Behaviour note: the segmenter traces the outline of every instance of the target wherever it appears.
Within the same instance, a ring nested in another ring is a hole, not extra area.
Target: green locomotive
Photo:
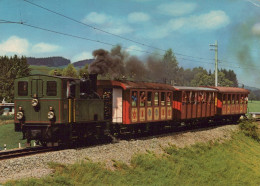
[[[87,136],[96,131],[102,132],[106,126],[106,122],[104,120],[104,102],[100,98],[96,92],[96,74],[90,74],[90,76],[82,79],[78,79],[58,76],[38,75],[33,75],[26,77],[19,78],[15,80],[15,88],[14,92],[15,98],[15,131],[23,133],[23,138],[27,140],[28,146],[32,140],[37,140],[43,145],[57,145],[57,143],[64,142],[68,143],[73,141],[73,139],[78,140],[86,138]]]

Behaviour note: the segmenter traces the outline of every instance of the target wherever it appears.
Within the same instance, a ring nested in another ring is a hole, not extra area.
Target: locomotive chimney
[[[97,91],[97,74],[89,74],[89,77],[92,90],[95,92]]]

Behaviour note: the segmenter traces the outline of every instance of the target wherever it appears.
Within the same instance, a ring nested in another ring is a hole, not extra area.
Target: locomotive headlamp
[[[50,119],[50,120],[54,118],[55,115],[53,111],[49,111],[48,114],[48,119]]]
[[[22,119],[24,115],[23,112],[17,112],[17,116],[16,114],[18,120],[21,120]]]
[[[32,106],[35,107],[37,106],[39,102],[38,99],[33,99],[32,102]]]

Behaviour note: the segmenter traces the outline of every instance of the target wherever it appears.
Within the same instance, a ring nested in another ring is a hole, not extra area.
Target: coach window
[[[207,92],[207,103],[210,104],[211,100],[211,93],[209,92]]]
[[[231,102],[231,95],[229,93],[227,96],[227,104],[230,104]]]
[[[131,99],[131,103],[133,107],[136,107],[137,105],[137,91],[132,91]]]
[[[154,106],[158,106],[159,97],[159,93],[157,92],[155,92],[154,95]]]
[[[57,94],[57,85],[56,81],[47,81],[47,86],[46,95],[49,96],[56,96]]]
[[[187,93],[185,92],[183,92],[182,97],[182,102],[185,103],[187,102]]]
[[[196,92],[194,92],[194,103],[197,104],[197,100],[198,102],[197,98],[198,100],[198,95],[197,97],[198,93]]]
[[[160,103],[161,101],[161,106],[165,106],[165,92],[161,92],[161,98]]]
[[[235,104],[235,95],[233,94],[230,96],[232,97],[231,100],[232,98],[231,103],[234,104]]]
[[[147,106],[152,106],[152,92],[148,92],[147,95]]]
[[[18,81],[18,96],[27,96],[28,94],[28,82],[24,81],[20,81],[19,83]]]
[[[171,94],[172,95],[169,91],[167,94],[166,100],[167,102],[167,106],[170,106],[171,104],[171,98],[172,100],[171,96],[172,98]]]
[[[227,104],[226,103],[226,94],[224,94],[223,97],[223,105]]]
[[[239,95],[237,93],[235,96],[235,103],[238,104],[239,102]]]
[[[145,92],[143,91],[141,91],[140,94],[140,105],[141,107],[145,106],[146,98]]]

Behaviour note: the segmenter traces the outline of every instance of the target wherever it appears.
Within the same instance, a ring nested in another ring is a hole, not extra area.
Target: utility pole
[[[215,52],[215,85],[217,88],[218,84],[218,43],[216,39],[215,44],[211,44],[208,46],[214,47],[209,49],[211,50],[214,50]]]

